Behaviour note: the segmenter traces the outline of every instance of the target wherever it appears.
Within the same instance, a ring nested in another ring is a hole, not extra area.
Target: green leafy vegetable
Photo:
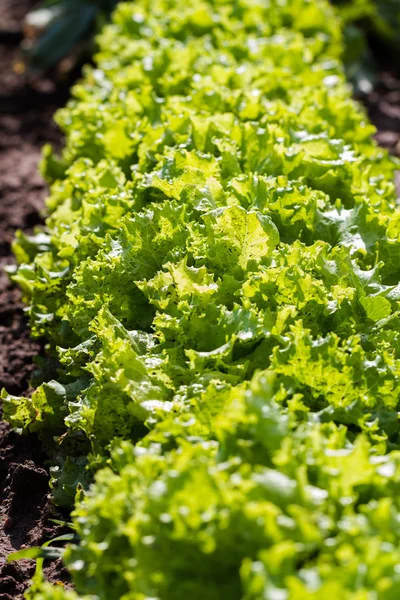
[[[101,35],[96,64],[74,90],[74,99],[56,117],[66,134],[66,147],[60,159],[45,151],[44,172],[52,184],[46,228],[31,237],[19,236],[14,248],[20,264],[14,278],[23,288],[34,334],[46,336],[56,368],[52,380],[41,385],[30,400],[3,394],[5,415],[16,428],[40,433],[58,456],[52,483],[56,500],[66,506],[78,490],[74,521],[81,542],[66,549],[66,560],[81,598],[132,600],[229,599],[299,600],[337,596],[346,600],[395,599],[399,591],[399,520],[400,262],[400,215],[392,176],[398,165],[372,139],[373,128],[351,96],[343,75],[340,23],[325,0],[186,0],[141,0],[119,5],[112,22]],[[30,594],[37,600],[75,597],[39,582]],[[97,473],[95,483],[86,494],[87,467]]]

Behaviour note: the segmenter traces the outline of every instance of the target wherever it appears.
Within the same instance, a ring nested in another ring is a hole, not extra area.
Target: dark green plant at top
[[[29,66],[35,70],[46,70],[53,67],[74,50],[79,45],[85,49],[91,43],[93,35],[108,17],[119,0],[48,0],[41,3],[37,9],[28,15],[28,28],[30,23],[39,27],[42,31],[26,53]]]
[[[346,23],[360,23],[364,25],[367,31],[372,32],[388,40],[393,40],[400,35],[400,0],[334,0],[333,4],[337,5],[342,17]]]

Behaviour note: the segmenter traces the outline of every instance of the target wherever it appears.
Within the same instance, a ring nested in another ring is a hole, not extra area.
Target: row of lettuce
[[[25,40],[24,49],[29,67],[34,70],[45,70],[56,65],[71,53],[78,62],[93,51],[93,36],[108,19],[119,0],[43,0],[27,15],[26,24],[35,31],[39,22],[42,29],[35,40]],[[332,0],[345,26],[346,36],[346,48],[345,57],[348,62],[348,74],[357,85],[357,70],[362,71],[363,77],[374,74],[371,65],[374,61],[367,47],[367,37],[372,36],[375,40],[384,45],[384,50],[394,54],[394,64],[398,55],[398,47],[400,39],[400,7],[399,0]]]
[[[32,600],[201,600],[308,600],[338,597],[344,600],[397,600],[400,593],[400,447],[398,413],[400,386],[400,217],[393,180],[396,164],[372,141],[373,128],[351,96],[343,74],[340,23],[325,0],[138,0],[118,5],[111,24],[102,33],[95,67],[88,68],[68,107],[57,115],[67,139],[62,159],[47,150],[44,172],[53,183],[46,229],[29,238],[21,234],[14,248],[20,264],[14,276],[24,292],[34,333],[48,339],[47,379],[29,399],[3,394],[6,417],[19,430],[38,432],[59,463],[53,470],[53,491],[58,504],[69,504],[78,488],[73,518],[80,542],[67,548],[64,559],[73,576],[76,592],[37,581],[27,596]],[[81,485],[96,471],[95,483],[85,492]]]

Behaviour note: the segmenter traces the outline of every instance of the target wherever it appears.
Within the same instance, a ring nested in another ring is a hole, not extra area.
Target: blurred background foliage
[[[23,43],[27,63],[31,70],[45,71],[55,66],[67,57],[73,56],[77,61],[91,53],[93,49],[93,36],[102,26],[109,17],[118,0],[45,0],[27,15],[24,26],[25,39]]]
[[[379,64],[394,70],[399,71],[400,51],[400,0],[332,0],[344,24],[345,53],[344,58],[348,76],[354,87],[356,93],[369,93],[374,85]]]
[[[109,17],[118,0],[46,0],[31,12],[26,19],[24,47],[27,64],[31,70],[46,71],[69,59],[66,70],[83,60],[88,60],[94,49],[93,37]],[[368,94],[374,86],[379,62],[389,63],[395,71],[400,59],[400,0],[332,0],[344,24],[345,52],[344,59],[349,79],[353,85],[356,93]]]

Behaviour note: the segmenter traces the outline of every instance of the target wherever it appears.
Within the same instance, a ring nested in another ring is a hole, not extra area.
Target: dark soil
[[[20,57],[18,47],[22,35],[21,25],[24,15],[36,3],[32,0],[0,0],[0,388],[4,387],[14,395],[29,393],[29,380],[33,370],[33,359],[41,350],[41,343],[31,340],[19,290],[11,284],[2,267],[14,263],[10,245],[18,228],[29,232],[43,220],[40,215],[47,189],[38,172],[41,148],[47,141],[60,148],[61,136],[52,119],[55,110],[66,103],[68,84],[58,85],[46,78],[28,78],[17,74]],[[38,545],[60,534],[61,529],[51,523],[50,518],[62,518],[48,500],[48,470],[39,440],[33,436],[21,436],[11,431],[8,425],[0,420],[0,600],[21,600],[34,570],[34,562],[25,560],[7,564],[6,559],[9,553],[24,547]],[[377,139],[381,145],[400,156],[400,79],[383,70],[373,92],[362,99],[378,130]],[[47,567],[46,574],[51,581],[68,582],[68,575],[57,560]]]
[[[373,91],[362,99],[367,108],[370,118],[377,128],[378,132],[376,138],[379,144],[391,151],[391,152],[400,156],[400,78],[395,76],[389,72],[384,71],[379,74],[379,77]]]
[[[18,43],[22,36],[21,25],[24,15],[36,3],[31,0],[0,0],[0,388],[6,387],[9,392],[16,395],[27,393],[33,366],[33,359],[41,350],[40,343],[30,338],[19,290],[10,282],[2,267],[13,263],[11,244],[17,229],[30,230],[41,221],[40,213],[47,190],[38,172],[42,144],[49,142],[56,146],[61,145],[61,135],[52,119],[55,110],[66,102],[67,96],[66,86],[57,86],[46,78],[29,78],[17,74],[20,58]],[[48,470],[40,443],[35,436],[21,436],[11,431],[7,424],[0,420],[0,600],[21,600],[35,568],[35,562],[26,560],[7,564],[6,559],[9,553],[27,546],[39,545],[61,533],[61,528],[50,523],[51,518],[63,518],[48,501]],[[68,581],[67,574],[60,563],[54,563],[45,570],[52,581]]]
[[[0,0],[0,35],[8,41],[14,41],[22,37],[21,28],[21,23],[28,10],[36,4],[35,0]]]
[[[387,149],[395,156],[400,157],[400,73],[396,75],[388,69],[383,69],[379,74],[376,84],[372,92],[360,98],[366,107],[370,118],[372,122],[377,128],[376,139],[381,146]],[[400,200],[400,169],[396,174],[396,184],[398,197]]]

